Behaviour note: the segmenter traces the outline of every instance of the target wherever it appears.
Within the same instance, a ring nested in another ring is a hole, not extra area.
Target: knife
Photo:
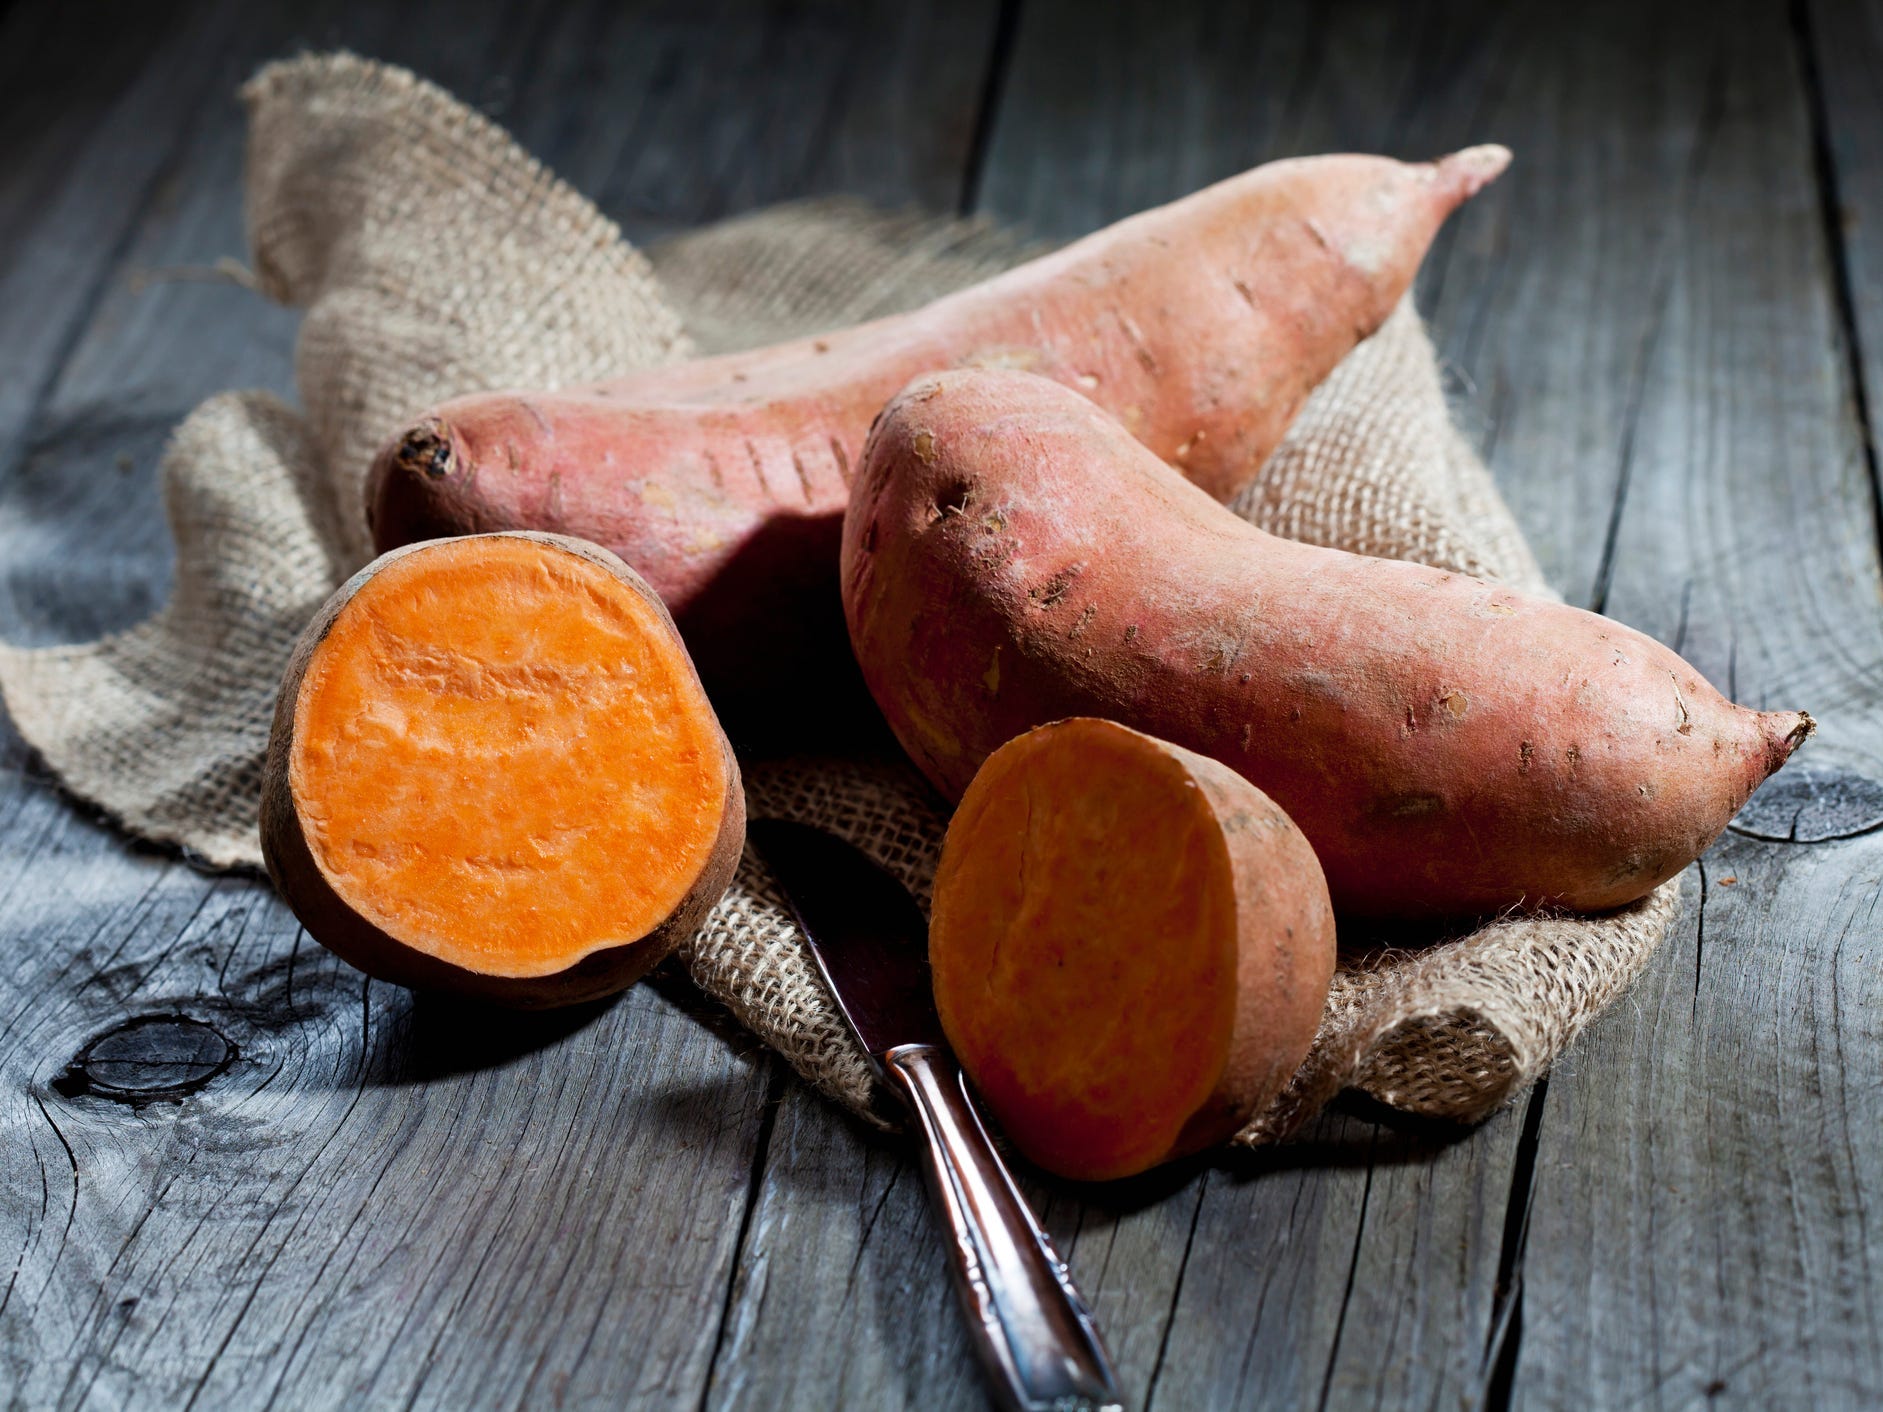
[[[835,1001],[881,1080],[907,1104],[924,1139],[923,1166],[929,1187],[951,1229],[951,1271],[974,1343],[1001,1407],[1010,1412],[1110,1412],[1123,1406],[1111,1364],[1086,1303],[988,1138],[945,1037],[933,1001],[923,915],[904,886],[860,850],[823,830],[790,821],[752,820],[747,838],[777,878]]]

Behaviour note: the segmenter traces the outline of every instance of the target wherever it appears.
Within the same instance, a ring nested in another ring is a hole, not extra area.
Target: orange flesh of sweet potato
[[[1074,388],[1112,412],[1154,452],[1223,500],[1247,484],[1276,445],[1310,390],[1393,310],[1445,216],[1503,170],[1509,152],[1482,146],[1424,165],[1351,155],[1274,162],[1138,216],[921,310],[782,345],[656,369],[583,389],[480,394],[444,403],[392,438],[374,463],[368,495],[375,542],[380,549],[438,536],[518,527],[573,534],[607,545],[643,574],[672,610],[717,696],[815,656],[844,659],[835,577],[842,516],[869,423],[890,396],[916,373],[955,366],[1025,367]]]
[[[1038,728],[995,752],[976,776],[951,824],[936,881],[930,951],[938,1009],[953,1049],[1011,1140],[1041,1167],[1080,1180],[1120,1178],[1224,1140],[1276,1096],[1306,1055],[1324,1003],[1335,957],[1332,912],[1320,871],[1306,840],[1264,795],[1223,766],[1109,722],[1079,718]]]
[[[1695,859],[1812,728],[1807,714],[1735,707],[1669,648],[1610,619],[1455,573],[1286,541],[1255,529],[1174,474],[1094,406],[1046,380],[1012,372],[961,370],[918,379],[888,406],[871,437],[845,531],[844,599],[854,646],[869,687],[899,740],[944,794],[957,798],[987,755],[1034,724],[1078,714],[1113,718],[1226,763],[1276,800],[1314,845],[1338,908],[1376,917],[1462,918],[1516,907],[1603,910],[1637,899]]]
[[[319,882],[288,868],[284,890],[318,940],[342,932],[341,953],[376,974],[428,977],[504,998],[505,985],[524,1001],[556,997],[557,984],[580,970],[579,990],[607,989],[660,958],[671,918],[700,908],[696,893],[723,891],[730,821],[743,819],[736,767],[683,647],[658,599],[601,556],[539,537],[498,535],[434,542],[377,562],[338,594],[339,603],[311,633],[278,713],[274,800],[267,823],[271,862],[298,846]]]

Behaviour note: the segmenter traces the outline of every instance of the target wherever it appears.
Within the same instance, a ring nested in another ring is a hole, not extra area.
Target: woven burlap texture
[[[265,393],[228,393],[204,404],[175,432],[161,470],[177,555],[172,601],[150,622],[99,642],[31,651],[0,645],[0,691],[18,728],[67,787],[140,836],[177,846],[216,867],[257,864],[258,779],[278,680],[296,635],[334,586],[367,556],[359,479],[374,447],[407,416],[439,398],[487,387],[581,382],[702,352],[754,345],[911,306],[1014,263],[1025,245],[985,225],[882,213],[842,200],[777,208],[673,240],[643,257],[590,204],[528,157],[494,124],[408,72],[337,53],[268,66],[244,90],[251,121],[247,201],[254,273],[269,297],[305,310],[296,353],[300,411]],[[1638,905],[1606,918],[1505,920],[1418,950],[1356,949],[1344,956],[1313,1051],[1288,1092],[1239,1137],[1252,1145],[1285,1136],[1348,1085],[1410,1112],[1466,1121],[1480,1119],[1533,1079],[1638,973],[1666,928],[1678,891],[1671,883]],[[1547,591],[1516,525],[1448,414],[1433,349],[1409,303],[1328,378],[1236,511],[1263,527],[1305,540],[1440,565]],[[870,1079],[765,871],[748,850],[734,886],[682,958],[694,981],[817,1086],[861,1113],[871,1109]],[[807,820],[856,841],[926,897],[945,822],[934,798],[908,766],[879,760],[750,761],[750,813]]]

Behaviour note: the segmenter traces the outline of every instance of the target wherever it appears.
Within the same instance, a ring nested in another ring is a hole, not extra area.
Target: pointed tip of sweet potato
[[[1434,164],[1459,202],[1471,198],[1502,174],[1512,160],[1512,151],[1499,144],[1482,144],[1455,152],[1437,160]]]
[[[1807,711],[1772,711],[1759,713],[1760,724],[1766,743],[1767,767],[1763,778],[1768,778],[1786,763],[1804,741],[1814,734],[1818,723]]]

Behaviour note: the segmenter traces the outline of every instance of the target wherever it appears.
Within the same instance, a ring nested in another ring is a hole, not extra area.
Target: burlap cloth
[[[177,551],[173,600],[148,623],[95,643],[36,650],[0,646],[0,690],[17,726],[71,792],[102,807],[126,829],[221,867],[258,864],[258,781],[277,683],[294,638],[332,588],[367,556],[359,480],[373,448],[408,414],[445,396],[496,386],[581,382],[702,352],[750,346],[911,306],[1014,262],[1021,244],[976,224],[886,215],[843,201],[795,205],[724,223],[640,254],[585,200],[528,157],[495,125],[409,73],[340,54],[272,65],[244,88],[251,119],[247,204],[254,273],[267,297],[305,309],[297,353],[300,412],[265,393],[233,392],[205,402],[176,431],[161,471]],[[1678,895],[1672,882],[1641,903],[1605,918],[1500,920],[1457,939],[1407,950],[1347,946],[1313,1051],[1288,1092],[1239,1137],[1251,1145],[1284,1137],[1345,1086],[1412,1113],[1476,1121],[1532,1081],[1639,972],[1666,928]],[[1325,382],[1237,511],[1260,526],[1301,539],[1440,565],[1546,591],[1536,564],[1484,468],[1450,423],[1431,343],[1408,303]],[[682,959],[693,980],[823,1091],[861,1112],[870,1106],[869,1072],[838,1020],[764,868],[747,852],[734,886]],[[747,774],[751,815],[802,818],[855,840],[926,897],[945,819],[911,769],[886,761],[753,761]]]

